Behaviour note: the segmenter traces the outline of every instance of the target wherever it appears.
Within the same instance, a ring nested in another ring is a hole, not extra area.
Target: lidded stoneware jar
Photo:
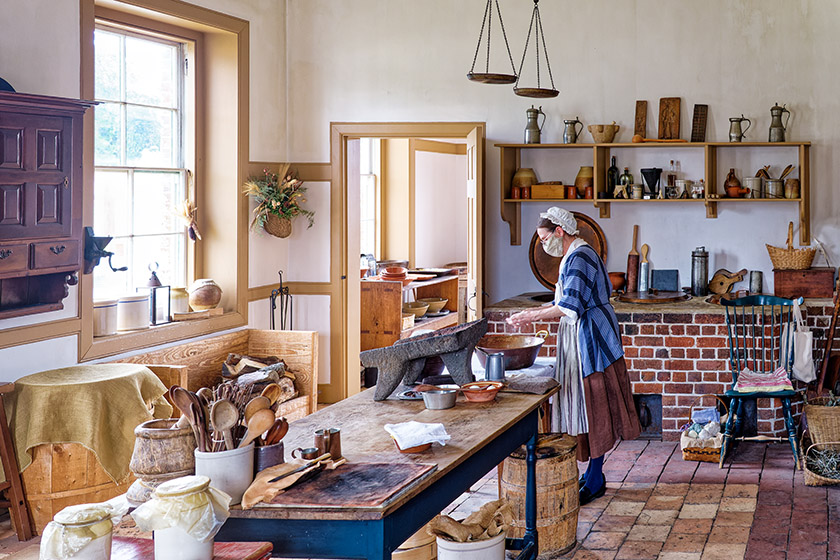
[[[200,311],[212,309],[218,306],[222,295],[222,290],[214,280],[210,279],[198,279],[192,284],[188,290],[190,307],[195,311]]]

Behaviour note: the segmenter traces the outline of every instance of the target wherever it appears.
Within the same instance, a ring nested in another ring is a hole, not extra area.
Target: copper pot
[[[506,371],[530,367],[536,359],[540,349],[548,335],[547,331],[539,331],[536,336],[524,335],[488,334],[482,337],[476,346],[478,356],[482,367],[486,367],[487,354],[500,353],[504,354],[504,365]]]

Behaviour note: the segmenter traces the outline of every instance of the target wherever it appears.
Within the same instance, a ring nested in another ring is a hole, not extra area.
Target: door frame
[[[484,161],[486,126],[485,122],[333,122],[330,126],[331,202],[330,216],[332,225],[330,240],[331,301],[330,310],[330,383],[320,386],[320,400],[331,404],[359,392],[361,388],[359,371],[349,365],[357,361],[360,349],[359,314],[349,310],[350,302],[357,298],[360,288],[358,275],[350,272],[357,269],[358,258],[354,256],[352,268],[348,253],[348,205],[347,144],[349,140],[368,138],[466,138],[473,130],[477,130],[480,179],[476,187],[477,241],[480,248],[476,256],[476,293],[480,294],[483,287],[484,269],[483,255],[484,223]],[[481,298],[476,296],[476,308],[479,315]]]

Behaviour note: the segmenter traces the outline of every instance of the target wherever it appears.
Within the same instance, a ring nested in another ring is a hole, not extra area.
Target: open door
[[[468,133],[466,145],[467,169],[468,227],[467,292],[467,320],[472,321],[479,317],[483,316],[483,288],[482,284],[484,227],[483,220],[483,169],[484,137],[481,130],[477,126]]]

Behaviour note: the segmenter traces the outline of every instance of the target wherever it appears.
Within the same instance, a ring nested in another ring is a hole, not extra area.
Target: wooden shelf
[[[500,159],[500,209],[502,220],[510,224],[510,245],[521,245],[521,203],[536,202],[561,202],[565,204],[588,203],[599,209],[599,218],[610,218],[612,203],[703,203],[706,209],[706,218],[717,219],[717,206],[721,203],[769,203],[792,202],[799,206],[800,246],[810,246],[810,142],[784,142],[780,143],[758,142],[731,143],[727,142],[679,143],[641,143],[577,144],[512,144],[504,143],[494,144],[501,150]],[[683,149],[690,148],[703,151],[704,171],[707,197],[702,199],[581,199],[547,198],[513,199],[508,197],[513,175],[521,166],[521,154],[523,150],[591,150],[593,159],[595,193],[604,192],[611,149],[617,148],[648,149]],[[708,194],[718,192],[719,175],[717,161],[718,150],[734,148],[757,148],[796,148],[798,152],[798,162],[801,197],[796,199],[766,199],[709,198]]]

